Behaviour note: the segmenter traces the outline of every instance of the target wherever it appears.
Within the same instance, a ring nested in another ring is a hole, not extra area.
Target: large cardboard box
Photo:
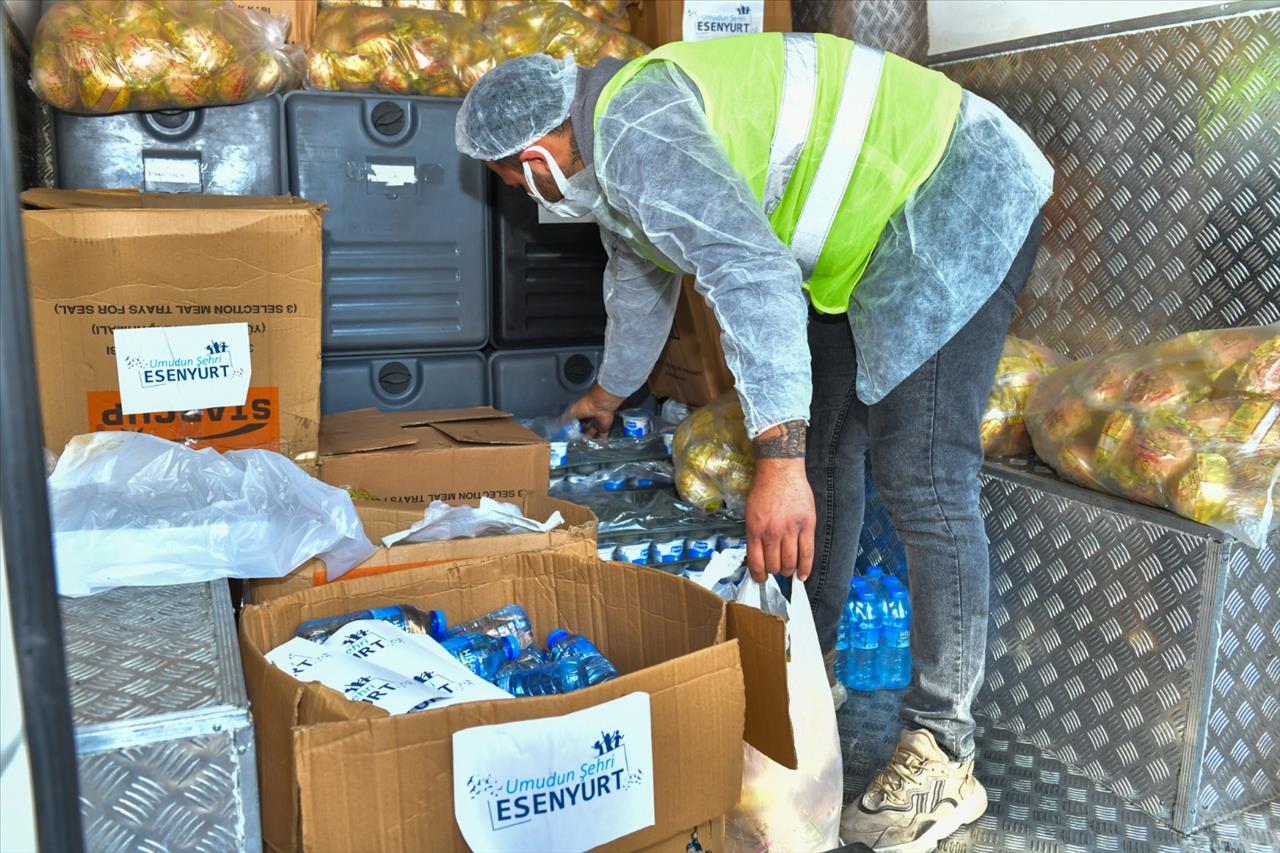
[[[632,34],[647,44],[653,47],[685,39],[684,27],[689,12],[683,0],[642,0],[637,4],[629,7]],[[786,32],[792,29],[791,0],[764,0],[763,19],[763,30],[767,32]],[[718,12],[724,11],[725,2],[718,2],[715,9],[703,3],[703,9]],[[690,26],[696,26],[697,22],[691,19]],[[729,12],[738,12],[737,8],[729,8]]]
[[[716,834],[716,820],[739,799],[743,738],[786,766],[796,766],[788,713],[784,627],[777,618],[727,602],[688,581],[656,570],[549,552],[415,569],[324,586],[243,609],[240,622],[242,656],[255,725],[265,846],[270,850],[347,851],[467,850],[454,818],[452,733],[475,726],[558,716],[638,692],[650,694],[656,824],[608,845],[610,850],[679,850],[693,827]],[[527,608],[541,643],[553,626],[564,625],[588,635],[622,672],[619,678],[566,695],[464,704],[393,717],[370,705],[357,704],[316,683],[302,683],[268,663],[264,653],[289,639],[302,621],[401,601],[468,619],[515,601]]]
[[[346,583],[360,577],[425,566],[512,554],[553,550],[588,557],[595,557],[597,519],[589,508],[540,494],[534,494],[509,501],[520,506],[526,516],[542,521],[558,510],[564,518],[563,526],[544,533],[535,532],[421,543],[396,544],[390,548],[382,547],[370,558],[333,583]],[[382,537],[406,529],[422,518],[424,507],[382,503],[357,502],[356,507],[366,534],[375,545],[380,545]],[[322,560],[314,558],[283,578],[257,579],[249,582],[249,601],[260,603],[325,584],[325,568]],[[463,502],[477,506],[479,500]]]
[[[453,503],[488,497],[505,501],[546,493],[549,485],[550,451],[547,441],[514,422],[510,414],[485,406],[471,408],[406,412],[381,412],[372,408],[324,416],[321,425],[320,450],[320,478],[328,483],[351,489],[358,499],[423,505],[437,499]]]
[[[287,38],[288,42],[305,46],[310,46],[314,32],[318,11],[316,0],[235,0],[236,4],[245,8],[258,10],[282,18],[287,18],[290,24]]]
[[[278,451],[300,461],[314,460],[318,445],[321,317],[321,205],[290,197],[228,197],[107,191],[42,190],[24,192],[24,226],[38,377],[46,446],[57,452],[76,434],[101,430],[135,430],[223,450],[256,447]],[[143,326],[178,326],[247,321],[252,352],[250,391],[244,406],[133,415],[121,415],[113,330]]]
[[[720,328],[713,313],[700,294],[695,290],[693,277],[687,275],[682,281],[681,292],[668,340],[651,374],[649,381],[650,392],[660,397],[669,397],[693,406],[705,406],[734,387],[734,378],[726,363],[720,339]]]

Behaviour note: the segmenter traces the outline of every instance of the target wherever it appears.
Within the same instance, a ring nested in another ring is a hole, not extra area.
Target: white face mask
[[[571,178],[567,178],[552,155],[542,146],[532,146],[527,150],[543,155],[557,188],[564,198],[558,202],[550,202],[543,197],[536,186],[528,160],[523,162],[524,175],[530,195],[547,210],[559,216],[570,218],[580,217],[592,211],[598,199],[598,193],[595,189],[590,175],[585,168]]]

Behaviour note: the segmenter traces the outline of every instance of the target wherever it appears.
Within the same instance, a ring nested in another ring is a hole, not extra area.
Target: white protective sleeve
[[[698,94],[685,76],[668,63],[655,63],[642,70],[617,93],[598,124],[596,176],[608,205],[636,225],[663,255],[697,277],[697,287],[719,320],[726,360],[734,375],[751,437],[782,422],[808,419],[811,394],[811,377],[807,333],[808,311],[799,268],[788,249],[774,233],[752,191],[730,165],[717,139],[709,131]],[[673,278],[659,279],[656,266],[639,275],[637,258],[619,262],[620,252],[613,252],[605,283],[610,319],[602,384],[614,394],[626,390],[637,376],[647,376],[666,336],[678,289]],[[638,321],[618,319],[638,305],[649,310]],[[640,322],[657,325],[638,332],[629,331]]]

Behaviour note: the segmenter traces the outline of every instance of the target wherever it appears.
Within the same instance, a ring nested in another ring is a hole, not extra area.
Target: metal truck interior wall
[[[1055,191],[1046,208],[1046,232],[1035,272],[1020,300],[1011,331],[1077,357],[1144,344],[1195,329],[1280,322],[1280,59],[1280,12],[1274,9],[1145,30],[934,64],[962,85],[996,103],[1024,127],[1055,165]]]

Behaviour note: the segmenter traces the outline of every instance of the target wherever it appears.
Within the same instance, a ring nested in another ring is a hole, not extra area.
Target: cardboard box
[[[485,406],[474,408],[385,413],[371,408],[325,416],[322,420],[320,441],[321,479],[331,484],[355,490],[359,499],[423,505],[437,499],[449,502],[473,501],[485,496],[504,501],[546,493],[549,486],[550,449],[547,441],[514,422],[510,414]]]
[[[637,692],[650,694],[656,824],[608,845],[610,850],[680,850],[673,838],[723,815],[740,797],[742,738],[788,767],[797,764],[789,723],[785,665],[785,632],[780,619],[724,601],[693,583],[660,571],[559,554],[525,554],[489,560],[415,569],[324,586],[243,609],[239,636],[255,726],[265,846],[272,850],[467,850],[453,816],[452,733],[473,726],[558,716]],[[552,628],[561,624],[588,635],[623,674],[616,679],[566,695],[464,704],[393,717],[370,705],[353,703],[320,684],[300,682],[268,663],[263,654],[291,637],[300,621],[401,602],[471,618],[515,601],[527,608],[541,643]]]
[[[318,12],[318,0],[235,0],[236,4],[244,8],[262,11],[280,18],[287,18],[290,24],[287,39],[289,43],[298,44],[305,47],[311,44]]]
[[[673,398],[692,406],[705,406],[734,387],[734,378],[726,363],[720,339],[720,328],[712,311],[694,287],[694,278],[687,276],[683,279],[681,292],[669,337],[649,379],[649,390],[656,396]]]
[[[685,3],[681,0],[643,0],[637,4],[629,7],[631,33],[650,46],[655,47],[675,41],[684,40]],[[765,32],[788,32],[792,29],[791,0],[764,0],[763,26]]]
[[[595,557],[597,518],[588,508],[544,495],[535,494],[509,501],[520,506],[527,516],[542,521],[558,510],[565,519],[562,526],[546,533],[536,532],[422,543],[399,544],[389,548],[381,547],[373,556],[333,583],[344,583],[363,576],[431,565],[512,554],[554,550],[586,557]],[[406,529],[422,518],[424,507],[379,503],[356,502],[366,535],[375,545],[380,544],[382,537]],[[260,603],[325,584],[325,568],[322,560],[314,558],[285,577],[250,580],[248,601]],[[475,506],[479,499],[464,502]]]
[[[302,462],[315,457],[318,445],[321,317],[321,205],[290,197],[229,197],[108,191],[37,190],[24,192],[24,226],[38,376],[46,447],[59,452],[73,435],[100,430],[135,430],[223,450],[255,447],[275,450]],[[252,366],[249,395],[244,406],[122,416],[113,332],[116,327],[174,326],[242,322],[249,324]]]

